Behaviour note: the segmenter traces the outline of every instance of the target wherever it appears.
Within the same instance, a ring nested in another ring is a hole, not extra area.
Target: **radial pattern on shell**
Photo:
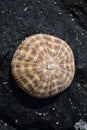
[[[68,87],[69,87],[73,79],[75,70],[74,57],[71,49],[68,44],[64,41],[54,36],[46,34],[37,34],[27,38],[20,44],[15,53],[13,57],[11,65],[12,69],[12,73],[16,81],[22,89],[28,93],[29,95],[40,98],[44,98],[53,96],[61,92]]]

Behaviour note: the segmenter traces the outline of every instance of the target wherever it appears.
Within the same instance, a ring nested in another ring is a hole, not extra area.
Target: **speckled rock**
[[[81,119],[87,122],[87,66],[87,10],[87,4],[86,0],[72,0],[74,1],[68,0],[37,0],[39,1],[31,0],[21,0],[23,1],[17,0],[12,1],[10,0],[0,0],[0,118],[5,121],[8,125],[12,125],[15,129],[20,130],[50,130],[75,130],[74,126],[75,122],[77,122]],[[14,81],[12,76],[10,72],[10,68],[13,55],[21,41],[26,37],[37,33],[41,33],[50,34],[59,37],[68,43],[73,51],[75,57],[76,69],[75,77],[72,83],[68,89],[61,94],[55,97],[48,100],[37,100],[30,97],[22,91]]]
[[[0,130],[17,130],[14,128],[13,127],[2,120],[0,120]]]

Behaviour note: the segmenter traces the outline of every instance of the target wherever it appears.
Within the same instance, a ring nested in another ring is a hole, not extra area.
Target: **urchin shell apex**
[[[20,87],[26,92],[30,95],[34,97],[43,98],[50,97],[55,95],[61,92],[67,88],[68,87],[69,87],[74,77],[75,69],[75,65],[73,53],[71,49],[67,43],[59,38],[48,34],[37,34],[28,37],[19,45],[13,57],[11,65],[12,71],[14,78]]]

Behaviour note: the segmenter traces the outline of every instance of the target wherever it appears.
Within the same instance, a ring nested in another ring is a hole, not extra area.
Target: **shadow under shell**
[[[36,98],[35,96],[35,98],[29,95],[22,90],[20,86],[19,88],[19,86],[15,81],[11,73],[11,69],[10,68],[9,77],[9,84],[12,91],[15,96],[16,98],[17,96],[17,98],[21,103],[22,104],[26,107],[30,108],[35,109],[41,108],[51,104],[54,102],[56,102],[54,101],[58,99],[58,98],[61,94],[61,93],[55,96],[48,98]]]

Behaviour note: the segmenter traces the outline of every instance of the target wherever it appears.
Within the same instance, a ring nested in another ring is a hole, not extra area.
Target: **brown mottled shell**
[[[73,79],[75,71],[75,67],[74,58],[72,51],[68,44],[64,41],[58,38],[51,35],[45,34],[36,34],[25,39],[19,46],[13,57],[11,65],[12,69],[12,73],[16,81],[22,89],[32,96],[42,98],[50,97],[56,95],[56,94],[61,92],[68,87],[69,87]]]

